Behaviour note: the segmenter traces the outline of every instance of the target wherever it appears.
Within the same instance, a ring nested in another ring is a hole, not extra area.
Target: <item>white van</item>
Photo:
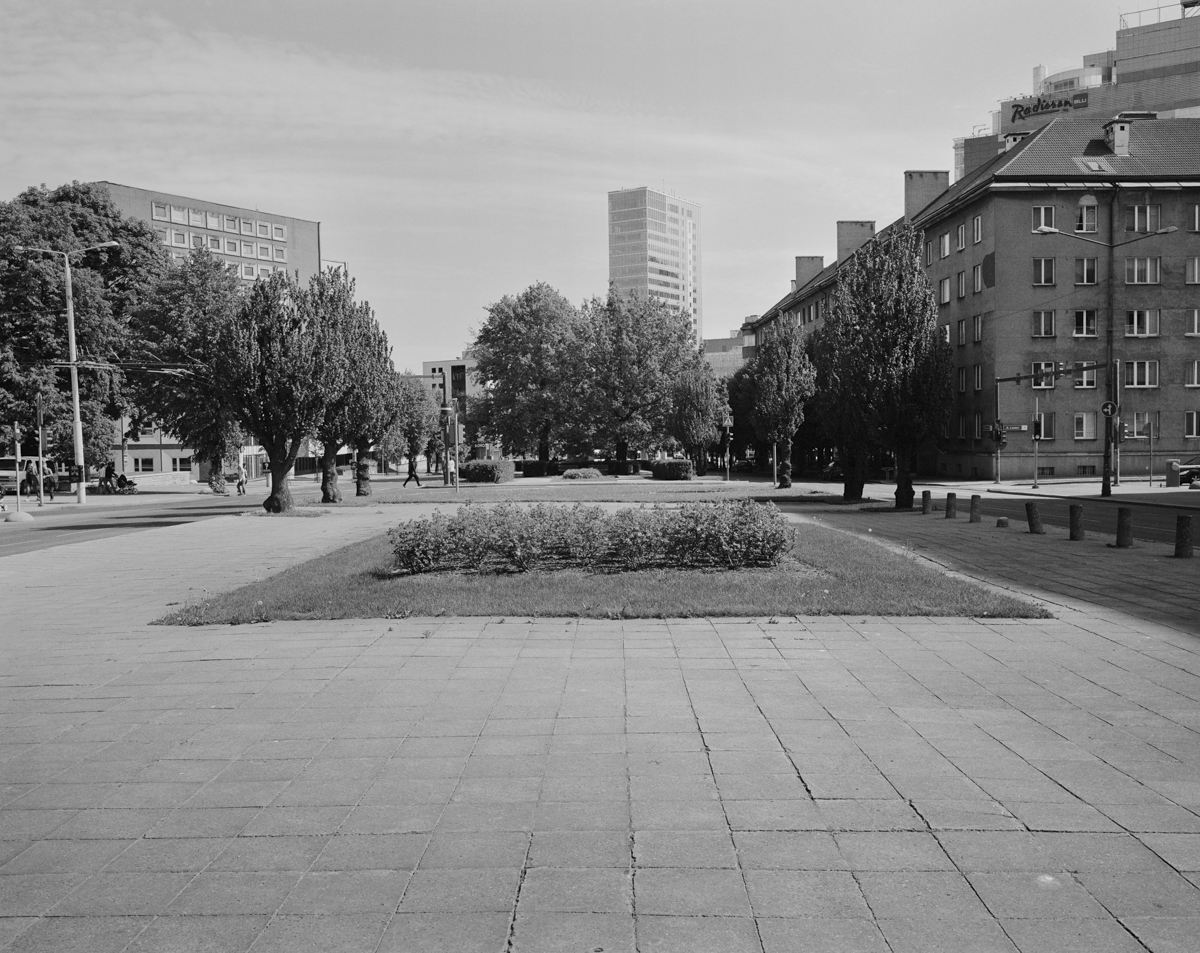
[[[12,456],[0,457],[0,497],[10,492],[16,494],[20,481],[20,477],[17,472],[16,463],[16,458]]]

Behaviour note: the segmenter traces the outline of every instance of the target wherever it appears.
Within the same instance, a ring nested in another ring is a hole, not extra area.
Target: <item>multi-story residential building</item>
[[[1034,477],[1034,434],[1040,428],[1038,476],[1076,477],[1103,473],[1106,431],[1105,400],[1119,404],[1121,428],[1134,436],[1119,445],[1121,473],[1144,476],[1149,472],[1151,443],[1156,457],[1186,457],[1200,453],[1200,119],[1156,118],[1154,113],[1135,113],[1104,122],[1058,118],[1029,133],[1008,135],[1008,151],[966,175],[915,216],[913,224],[925,231],[925,266],[937,295],[941,326],[955,353],[954,406],[938,467],[950,476],[995,476],[998,457],[988,431],[995,421],[1027,428],[1009,433],[998,463],[1001,478]],[[1018,374],[1028,377],[1019,383],[995,383]]]
[[[466,398],[477,397],[483,392],[474,374],[478,362],[468,349],[460,357],[453,359],[422,362],[422,375],[433,396],[436,404],[440,407],[444,400],[443,381],[443,373],[450,392],[450,397],[457,406],[459,415],[466,413]]]
[[[618,292],[656,299],[690,317],[698,343],[703,339],[703,303],[701,277],[701,211],[699,206],[672,195],[645,187],[608,192],[609,256],[609,280]]]
[[[744,339],[740,328],[730,332],[728,337],[702,340],[701,351],[704,359],[712,369],[718,379],[733,375],[745,362],[743,355]],[[758,316],[751,316],[747,321],[753,321]]]
[[[177,261],[196,248],[206,248],[223,260],[231,270],[248,282],[268,276],[275,271],[298,272],[302,283],[320,271],[320,223],[312,221],[108,182],[101,182],[108,190],[117,209],[125,216],[142,219],[153,227],[159,238]]]
[[[1005,134],[1028,132],[1059,116],[1103,121],[1125,110],[1154,110],[1163,118],[1200,118],[1200,0],[1187,0],[1121,15],[1114,49],[1083,56],[1081,65],[1048,73],[1044,66],[1034,67],[1032,95],[1004,99],[992,117],[991,133],[955,140],[955,179],[959,179],[1004,150]]]

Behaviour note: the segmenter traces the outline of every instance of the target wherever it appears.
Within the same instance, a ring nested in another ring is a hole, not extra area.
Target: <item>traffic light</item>
[[[1036,418],[1033,420],[1032,431],[1032,439],[1036,441],[1041,440],[1042,426],[1041,418]]]
[[[996,443],[1003,445],[1005,442],[1005,428],[1003,423],[1001,420],[997,419],[994,423],[991,436]]]
[[[466,443],[465,426],[462,422],[456,422],[456,428],[455,439],[457,444],[462,445]]]
[[[1117,430],[1118,434],[1118,442],[1123,442],[1127,439],[1131,438],[1135,436],[1133,425],[1119,421]]]

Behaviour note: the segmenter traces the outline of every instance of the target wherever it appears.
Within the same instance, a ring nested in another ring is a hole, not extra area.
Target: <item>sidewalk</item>
[[[1061,607],[1053,620],[850,618],[602,621],[498,619],[349,620],[179,629],[144,625],[173,603],[244,582],[381,531],[397,519],[397,507],[354,507],[315,517],[224,517],[105,540],[103,562],[90,542],[0,560],[0,948],[14,951],[496,953],[797,953],[1190,951],[1200,931],[1200,648],[1194,637],[1150,622]],[[70,566],[64,584],[43,573],[50,561]]]

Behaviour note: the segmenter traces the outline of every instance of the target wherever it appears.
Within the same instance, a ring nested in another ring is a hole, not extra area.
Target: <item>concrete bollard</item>
[[[1177,515],[1175,549],[1174,554],[1175,558],[1191,558],[1193,554],[1193,515]]]
[[[981,522],[981,496],[977,494],[971,496],[969,522],[972,523],[977,523]]]
[[[1030,501],[1025,504],[1028,526],[1028,530],[1030,534],[1041,535],[1045,534],[1037,502]]]
[[[1083,508],[1082,504],[1071,504],[1069,508],[1070,520],[1070,540],[1075,541],[1085,539],[1085,531],[1083,521]]]
[[[1009,519],[1006,517],[999,517],[996,522],[996,528],[1009,528]]]
[[[923,490],[921,498],[922,514],[927,515],[931,513],[933,508],[932,505],[931,491]]]
[[[1129,507],[1118,507],[1118,513],[1116,547],[1119,548],[1128,548],[1132,547],[1132,509]]]
[[[945,507],[945,518],[948,519],[956,518],[957,514],[957,499],[955,493],[948,493],[946,498]]]

